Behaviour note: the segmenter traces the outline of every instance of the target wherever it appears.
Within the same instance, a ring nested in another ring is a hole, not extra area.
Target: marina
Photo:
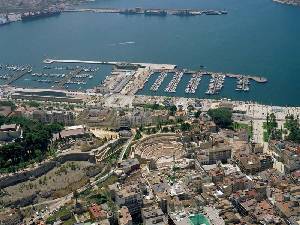
[[[232,79],[236,79],[236,83],[235,90],[238,91],[248,92],[250,89],[249,84],[250,86],[250,79],[257,83],[265,83],[268,81],[265,77],[259,76],[254,76],[239,74],[223,73],[219,73],[204,71],[196,71],[182,70],[185,72],[180,72],[177,68],[172,70],[154,70],[154,73],[161,73],[149,89],[152,91],[157,91],[162,84],[164,80],[161,74],[168,73],[174,73],[173,79],[168,84],[164,91],[166,93],[175,93],[177,87],[181,80],[183,75],[187,76],[191,76],[185,88],[184,94],[196,94],[199,85],[204,75],[209,77],[209,83],[206,91],[205,92],[206,95],[218,95],[222,90],[224,86],[225,79],[228,78]]]
[[[75,60],[65,60],[45,59],[41,71],[32,71],[32,66],[28,65],[8,65],[0,64],[0,72],[4,70],[4,73],[0,73],[0,79],[3,84],[13,84],[18,80],[24,79],[28,82],[33,82],[37,84],[42,84],[55,89],[69,89],[69,87],[76,90],[85,90],[88,82],[94,80],[94,75],[101,69],[96,66],[87,66],[90,64],[112,65],[111,71],[108,71],[104,79],[93,87],[94,91],[104,94],[113,93],[118,93],[128,95],[136,94],[144,89],[145,85],[150,82],[149,88],[151,92],[159,92],[161,86],[165,85],[163,93],[177,93],[178,85],[184,85],[184,93],[195,95],[198,93],[198,87],[203,77],[207,77],[209,80],[205,91],[201,90],[206,95],[217,95],[221,94],[224,84],[226,78],[232,79],[236,80],[234,90],[238,92],[250,92],[250,80],[259,83],[267,83],[267,78],[260,76],[255,76],[239,74],[212,72],[201,70],[198,71],[179,68],[175,65],[169,64],[134,63],[126,62],[111,62],[97,61]],[[170,80],[168,74],[172,74],[172,79]],[[155,80],[149,79],[153,76],[156,76]]]

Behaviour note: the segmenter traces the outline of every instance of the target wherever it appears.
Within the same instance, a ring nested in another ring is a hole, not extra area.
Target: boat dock
[[[74,70],[72,70],[69,74],[65,74],[67,75],[62,79],[55,85],[57,89],[58,88],[64,88],[65,83],[66,84],[69,84],[71,79],[71,78],[75,77],[75,76],[80,74],[82,72],[82,68],[78,68]]]
[[[167,75],[167,73],[165,72],[161,72],[159,76],[153,84],[150,89],[152,91],[157,91],[163,82]]]
[[[18,71],[15,73],[8,79],[7,80],[5,83],[6,85],[10,85],[11,84],[15,81],[19,79],[25,75],[32,72],[32,69],[31,68],[27,68],[27,69],[19,71]]]
[[[223,74],[212,74],[211,77],[208,89],[206,92],[206,94],[210,95],[219,94],[219,93],[223,87],[224,85],[225,77],[227,77]]]
[[[185,93],[190,93],[194,94],[195,93],[202,78],[202,73],[198,72],[200,73],[196,73],[192,75],[192,77],[189,82],[185,90]]]
[[[246,76],[241,76],[236,79],[238,79],[237,82],[237,86],[235,90],[240,91],[249,91],[249,83],[250,85],[249,78]]]
[[[185,94],[195,94],[199,84],[203,76],[210,76],[210,80],[208,88],[205,93],[208,95],[214,95],[219,94],[223,87],[226,78],[230,78],[237,79],[237,84],[235,90],[238,91],[242,91],[246,92],[250,90],[250,79],[258,83],[265,83],[268,81],[267,78],[260,76],[255,76],[239,74],[223,73],[210,72],[206,71],[202,71],[182,70],[184,75],[192,76],[189,81],[185,89]],[[178,77],[179,69],[171,69],[167,70],[161,69],[153,70],[154,73],[164,73],[162,72],[169,73],[175,73],[174,77],[169,84],[165,90],[165,92],[170,92],[174,93],[177,86],[181,79],[181,76],[179,80]],[[156,87],[156,81],[150,89],[152,90],[155,85]]]
[[[113,14],[134,15],[156,16],[165,16],[169,15],[182,16],[189,16],[210,15],[224,15],[228,14],[228,12],[224,10],[199,9],[145,9],[137,7],[138,8],[117,9],[119,8],[97,8],[75,9],[67,9],[63,11],[66,12],[85,12],[100,13]]]
[[[179,71],[175,72],[175,73],[172,80],[170,82],[165,90],[165,92],[173,93],[177,92],[176,91],[177,86],[181,80],[182,77],[184,73],[180,71]]]

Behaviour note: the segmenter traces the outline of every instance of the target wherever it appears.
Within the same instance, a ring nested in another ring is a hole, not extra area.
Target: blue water
[[[296,7],[278,4],[268,0],[103,0],[81,6],[82,7],[112,7],[125,8],[132,7],[167,8],[186,8],[225,9],[230,13],[225,16],[204,16],[183,18],[174,16],[160,17],[137,15],[132,16],[86,13],[69,13],[56,17],[42,19],[24,23],[16,23],[0,28],[0,63],[6,63],[23,64],[28,63],[40,68],[42,60],[48,57],[52,58],[121,61],[169,63],[196,70],[200,65],[204,65],[207,70],[214,71],[251,74],[265,76],[270,81],[266,84],[258,84],[252,83],[248,93],[236,92],[234,80],[225,80],[225,87],[218,97],[225,97],[242,100],[253,100],[264,103],[282,105],[300,105],[300,7]],[[207,87],[204,80],[202,80],[196,95],[185,95],[184,90],[189,78],[185,76],[178,87],[178,96],[207,97],[204,93]],[[153,94],[149,89],[151,82],[139,93],[146,94]],[[108,74],[102,73],[94,82],[95,86]],[[167,78],[161,88],[156,94],[164,95],[163,88],[168,80]],[[31,84],[19,81],[18,85],[26,86]],[[124,42],[135,42],[128,45]]]

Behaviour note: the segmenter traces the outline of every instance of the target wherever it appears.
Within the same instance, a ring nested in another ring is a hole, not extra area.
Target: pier
[[[209,86],[207,92],[206,90],[206,94],[210,95],[219,94],[219,93],[223,87],[224,85],[223,86],[225,79],[226,76],[223,74],[212,74],[211,77]]]
[[[176,89],[179,83],[180,82],[182,77],[184,73],[179,71],[177,71],[174,75],[172,80],[170,82],[165,90],[165,92],[175,93],[176,91]]]
[[[210,82],[207,90],[205,93],[208,95],[214,95],[219,94],[223,87],[226,78],[230,78],[237,79],[237,84],[235,90],[238,91],[242,91],[246,92],[250,90],[250,79],[258,83],[265,83],[268,81],[267,78],[260,76],[255,76],[239,74],[223,73],[219,73],[204,71],[181,70],[184,75],[192,76],[189,81],[185,89],[185,94],[195,94],[199,84],[203,76],[210,76]],[[163,73],[163,72],[170,73],[175,73],[173,78],[165,90],[167,92],[175,93],[176,88],[181,79],[182,76],[178,76],[180,70],[174,69],[166,70],[161,69],[152,71],[156,73],[158,72]],[[154,85],[156,87],[158,81],[155,82],[150,89],[152,90]]]
[[[98,8],[76,9],[67,9],[63,11],[66,12],[83,12],[102,13],[130,15],[136,15],[155,16],[165,16],[169,15],[180,16],[189,16],[210,15],[224,15],[228,14],[228,12],[224,10],[199,9],[145,9],[137,7],[137,8],[120,9],[116,8]]]
[[[72,71],[68,74],[61,80],[56,85],[57,88],[64,88],[64,85],[68,83],[70,80],[72,78],[77,75],[78,75],[82,72],[82,68],[78,68]]]
[[[249,91],[249,83],[250,85],[249,78],[246,76],[240,76],[239,78],[238,76],[237,85],[237,86],[235,90],[240,91]]]
[[[165,72],[161,72],[159,76],[153,84],[150,89],[152,91],[157,91],[163,82],[167,75],[167,73]]]
[[[185,90],[185,93],[190,93],[194,94],[195,93],[202,78],[202,73],[198,72],[200,73],[193,74],[192,77],[189,82]]]
[[[11,84],[15,81],[19,79],[25,75],[32,72],[32,70],[33,69],[29,68],[24,70],[18,71],[9,78],[5,83],[6,85],[10,85]]]

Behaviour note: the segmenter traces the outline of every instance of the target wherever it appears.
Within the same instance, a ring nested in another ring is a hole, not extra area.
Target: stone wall
[[[37,167],[27,171],[21,172],[16,173],[16,174],[3,177],[0,178],[0,188],[5,188],[22,182],[26,181],[30,179],[34,179],[43,175],[51,170],[56,166],[59,164],[62,164],[68,161],[88,161],[92,163],[96,163],[96,161],[95,157],[88,152],[84,153],[79,152],[81,153],[71,153],[62,155],[50,161],[42,163],[42,164]]]

